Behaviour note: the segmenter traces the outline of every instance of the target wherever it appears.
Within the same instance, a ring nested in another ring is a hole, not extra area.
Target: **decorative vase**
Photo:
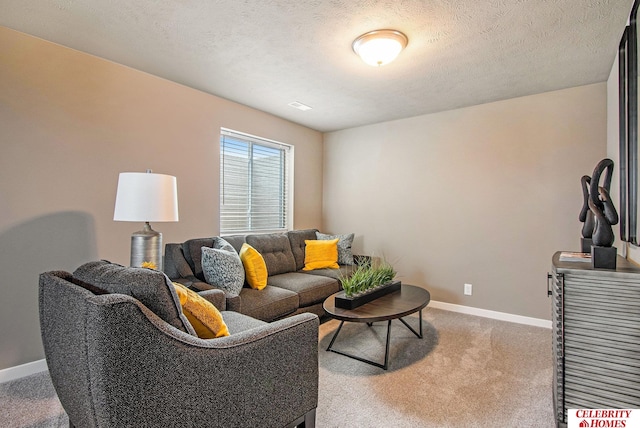
[[[394,281],[371,289],[360,294],[348,297],[343,290],[337,294],[335,298],[335,305],[337,308],[348,309],[354,309],[378,298],[401,289],[401,281]]]

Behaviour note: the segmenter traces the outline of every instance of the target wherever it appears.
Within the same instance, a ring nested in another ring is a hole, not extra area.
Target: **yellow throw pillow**
[[[213,304],[185,286],[177,282],[173,282],[176,293],[178,295],[183,312],[193,327],[199,338],[208,339],[229,336],[229,331],[227,326],[223,319],[221,314]]]
[[[261,254],[253,247],[245,243],[242,246],[239,254],[245,270],[245,276],[248,283],[251,288],[261,290],[265,288],[267,284],[268,272],[265,262]]]
[[[339,267],[337,262],[338,258],[338,249],[337,244],[339,239],[334,239],[332,240],[305,240],[305,265],[303,269],[305,271],[325,268],[338,269]]]

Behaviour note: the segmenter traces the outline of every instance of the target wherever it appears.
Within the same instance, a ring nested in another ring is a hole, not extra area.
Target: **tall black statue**
[[[611,247],[614,241],[613,230],[611,226],[618,223],[618,215],[609,195],[614,163],[611,159],[604,159],[595,166],[590,183],[590,190],[589,207],[594,216],[595,222],[592,237],[593,245],[604,247]],[[600,179],[605,170],[604,183],[600,187]]]
[[[579,215],[579,221],[583,223],[583,226],[581,231],[582,235],[581,244],[582,252],[591,252],[592,236],[595,224],[594,216],[589,206],[589,196],[591,179],[592,178],[586,175],[581,178],[581,182],[583,194],[583,205]]]
[[[594,246],[607,247],[612,247],[615,238],[613,232],[612,225],[618,224],[618,215],[614,206],[606,189],[602,187],[598,187],[598,195],[597,199],[599,203],[594,202],[594,198],[589,198],[589,206],[595,218],[595,223],[592,240]]]
[[[591,177],[583,176],[581,180],[583,191],[583,196],[587,197],[586,204],[590,210],[586,213],[584,204],[580,214],[580,220],[584,222],[583,231],[583,240],[588,237],[584,234],[591,232],[592,247],[591,245],[592,264],[594,268],[600,268],[615,269],[616,265],[617,250],[612,246],[615,239],[612,226],[619,222],[618,214],[609,195],[614,164],[611,159],[603,159],[596,166]],[[599,184],[604,173],[604,183]],[[588,184],[589,191],[587,196],[586,189]],[[593,221],[592,226],[588,222]]]

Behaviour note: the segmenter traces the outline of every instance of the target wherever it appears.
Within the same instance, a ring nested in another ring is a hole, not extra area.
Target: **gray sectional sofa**
[[[305,256],[305,240],[317,240],[316,229],[304,229],[283,233],[222,236],[238,253],[245,242],[255,248],[263,257],[267,266],[268,276],[267,286],[261,290],[251,288],[245,285],[237,296],[226,292],[226,310],[235,311],[268,322],[302,312],[310,312],[320,316],[324,315],[322,304],[327,297],[341,289],[340,278],[353,272],[356,265],[340,265],[338,269],[321,269],[309,271],[303,271]],[[215,238],[191,239],[182,243],[168,243],[165,247],[164,271],[171,280],[182,283],[197,291],[212,289],[217,287],[207,283],[201,264],[202,247],[213,247]],[[354,256],[356,263],[361,263],[366,257]]]

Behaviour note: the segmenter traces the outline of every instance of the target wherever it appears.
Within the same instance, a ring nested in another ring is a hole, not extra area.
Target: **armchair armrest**
[[[86,328],[88,354],[91,358],[89,373],[92,387],[91,396],[96,403],[95,416],[98,426],[109,426],[116,421],[119,426],[195,426],[224,427],[287,426],[318,406],[318,317],[307,312],[219,339],[204,340],[187,334],[167,324],[134,299],[123,295],[104,295],[90,298],[95,304],[89,306],[87,315],[92,321]]]

